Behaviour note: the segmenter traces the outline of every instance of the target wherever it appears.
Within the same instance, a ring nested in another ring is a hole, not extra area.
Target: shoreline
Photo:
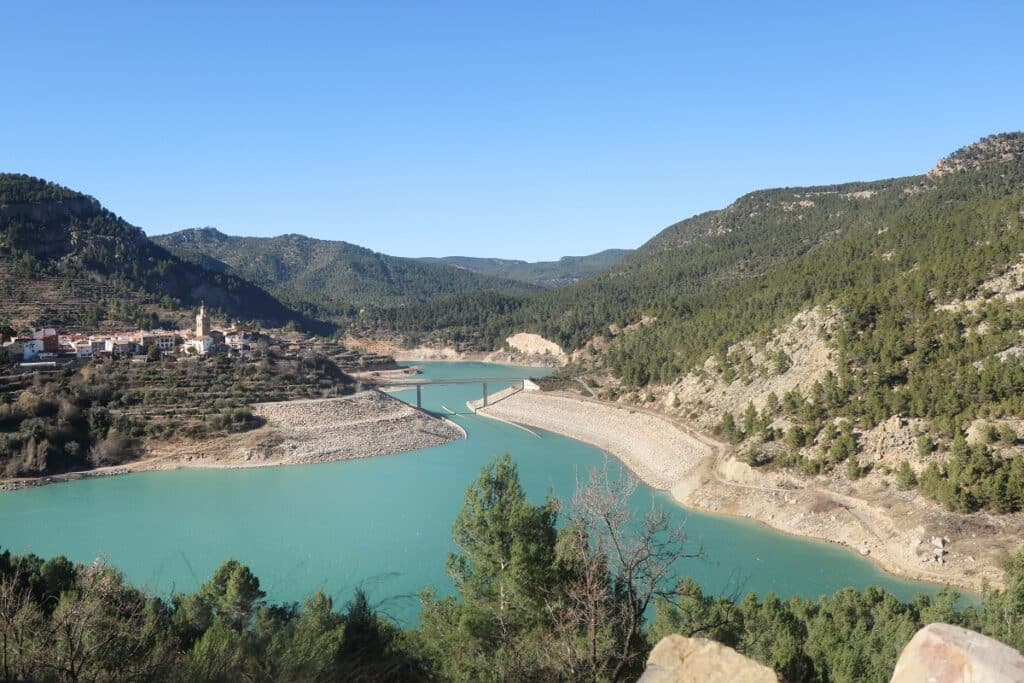
[[[467,438],[468,434],[464,428],[448,418],[431,414],[376,390],[371,390],[340,398],[310,399],[252,405],[253,411],[267,418],[267,424],[257,429],[198,441],[149,444],[147,457],[123,464],[37,477],[0,480],[0,493],[79,480],[144,472],[186,469],[246,469],[323,463],[399,454],[428,448]]]
[[[677,505],[700,512],[750,521],[791,536],[841,546],[860,555],[891,576],[955,588],[977,597],[985,580],[996,587],[1002,585],[1002,569],[991,555],[978,560],[955,549],[960,539],[955,540],[944,564],[922,564],[911,540],[918,531],[902,529],[885,510],[865,500],[815,486],[816,482],[781,482],[775,487],[743,480],[751,468],[733,459],[727,446],[665,415],[640,408],[628,408],[565,393],[520,393],[477,412],[492,419],[538,428],[588,443],[610,454],[646,485],[669,494]],[[682,453],[663,447],[670,434],[685,441],[691,452]],[[626,436],[622,433],[622,424],[628,425]]]
[[[460,352],[449,349],[435,350],[430,354],[424,348],[407,350],[406,352],[396,351],[393,356],[398,363],[448,363],[471,362],[490,364],[511,367],[536,368],[545,368],[556,369],[565,365],[566,360],[564,356],[546,356],[534,354],[518,354],[504,351],[484,352]]]
[[[996,586],[1002,585],[1002,567],[990,557],[975,558],[956,549],[960,539],[955,539],[947,564],[919,566],[912,551],[907,558],[907,539],[915,535],[894,522],[895,514],[868,501],[822,487],[814,480],[792,484],[792,477],[758,472],[731,457],[731,447],[668,415],[645,408],[621,406],[565,392],[518,392],[476,413],[529,431],[531,426],[591,444],[619,460],[625,468],[651,488],[667,492],[676,504],[696,511],[754,522],[787,535],[842,546],[865,557],[890,576],[940,585],[949,585],[976,596],[985,580]],[[463,427],[446,417],[430,414],[375,389],[336,399],[314,399],[254,405],[254,412],[267,411],[268,425],[255,430],[197,442],[162,443],[150,448],[147,458],[121,465],[24,479],[0,480],[0,492],[91,478],[176,469],[237,469],[319,463],[397,454],[440,445],[469,436]],[[327,425],[308,416],[310,406],[327,406],[345,401],[374,403],[360,415],[349,415]],[[425,442],[417,424],[438,430]],[[775,486],[764,485],[768,475],[775,476]],[[420,359],[424,362],[461,362],[456,360]],[[523,402],[543,407],[531,412]]]

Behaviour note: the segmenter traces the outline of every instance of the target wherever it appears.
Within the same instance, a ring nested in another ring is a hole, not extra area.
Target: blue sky
[[[36,174],[94,195],[112,210],[152,234],[193,226],[213,225],[231,234],[272,235],[293,232],[348,241],[397,255],[475,255],[537,260],[640,244],[669,223],[727,203],[756,188],[884,178],[924,172],[940,157],[989,133],[1024,129],[1024,53],[1020,41],[1024,2],[835,3],[703,3],[414,3],[8,2],[0,54],[6,67],[0,107],[0,170]]]

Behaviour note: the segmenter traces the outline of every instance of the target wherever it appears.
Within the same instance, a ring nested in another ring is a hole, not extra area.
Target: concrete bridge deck
[[[471,385],[480,384],[482,388],[482,394],[481,407],[486,407],[488,403],[488,384],[504,384],[519,385],[518,392],[526,388],[526,382],[530,381],[530,377],[506,377],[504,378],[471,378],[449,379],[389,379],[375,382],[376,386],[381,389],[416,388],[416,408],[422,408],[422,387],[433,385]]]

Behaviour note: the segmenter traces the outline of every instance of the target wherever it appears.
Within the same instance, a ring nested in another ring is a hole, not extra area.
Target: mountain
[[[923,175],[864,183],[767,190],[747,194],[723,210],[701,214],[665,229],[618,265],[574,285],[527,298],[506,297],[499,301],[466,296],[374,316],[389,336],[398,333],[418,343],[500,345],[510,332],[536,332],[577,353],[565,386],[592,386],[600,398],[653,407],[730,441],[742,467],[783,474],[791,480],[849,495],[856,485],[865,496],[883,496],[880,506],[901,505],[911,494],[888,496],[889,489],[914,490],[956,512],[1024,512],[1024,133],[993,135],[951,154]],[[908,527],[929,519],[927,508],[903,517]]]
[[[454,256],[436,258],[426,257],[420,259],[426,262],[442,263],[482,274],[530,283],[548,289],[554,289],[568,285],[615,265],[633,251],[626,249],[609,249],[586,256],[565,256],[556,261],[531,262],[516,260]]]
[[[438,297],[474,291],[499,291],[525,295],[538,290],[536,286],[489,275],[483,275],[449,265],[387,255],[341,241],[326,241],[293,234],[269,238],[229,236],[213,228],[186,229],[152,239],[180,257],[207,268],[244,277],[272,291],[284,300],[315,310],[324,315],[352,315],[356,308],[372,305],[388,307],[428,301]]]
[[[224,315],[274,326],[292,323],[323,328],[280,302],[267,292],[238,277],[184,261],[148,239],[142,231],[101,206],[95,198],[56,184],[22,174],[0,174],[0,320],[20,328],[54,324],[64,329],[94,329],[98,324],[141,325],[184,322],[201,302]]]
[[[526,331],[540,333],[570,351],[588,346],[595,337],[608,337],[610,324],[621,328],[642,320],[657,320],[617,342],[604,359],[613,370],[634,385],[670,379],[744,338],[769,331],[804,308],[833,301],[861,286],[868,289],[880,279],[895,281],[933,257],[939,270],[927,283],[933,296],[941,298],[963,295],[1018,254],[1012,233],[985,234],[969,216],[996,210],[1012,214],[1004,202],[1013,203],[1024,187],[1021,133],[992,136],[956,152],[927,174],[878,181],[756,191],[743,196],[726,208],[694,216],[666,228],[618,264],[573,285],[527,298],[508,296],[494,315],[478,297],[460,297],[376,316],[388,333],[406,333],[448,344],[474,330],[488,329],[481,341],[499,345],[507,332]],[[950,271],[950,262],[962,261],[962,271]]]

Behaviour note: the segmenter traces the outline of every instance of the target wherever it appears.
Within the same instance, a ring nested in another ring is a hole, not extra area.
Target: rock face
[[[740,412],[750,402],[761,411],[773,392],[779,400],[797,387],[805,391],[829,372],[837,370],[835,354],[819,331],[834,329],[839,321],[838,315],[829,311],[810,309],[798,314],[762,347],[747,340],[731,346],[727,355],[734,360],[736,375],[728,380],[717,356],[708,357],[702,366],[671,385],[656,390],[659,394],[664,391],[663,405],[670,413],[685,415],[699,427],[710,430],[717,424],[725,411]],[[669,393],[675,396],[670,405]],[[741,357],[750,363],[740,362]]]
[[[701,638],[687,638],[680,635],[671,635],[664,638],[656,645],[648,659],[646,670],[640,679],[640,683],[778,683],[778,678],[773,670],[745,657],[734,650],[717,642]]]
[[[507,338],[506,342],[510,348],[521,353],[542,355],[563,356],[565,352],[555,343],[550,341],[539,335],[530,333],[518,333]]]
[[[933,623],[918,631],[904,649],[897,663],[890,683],[1024,683],[1024,655],[994,639],[960,627],[941,623]]]

